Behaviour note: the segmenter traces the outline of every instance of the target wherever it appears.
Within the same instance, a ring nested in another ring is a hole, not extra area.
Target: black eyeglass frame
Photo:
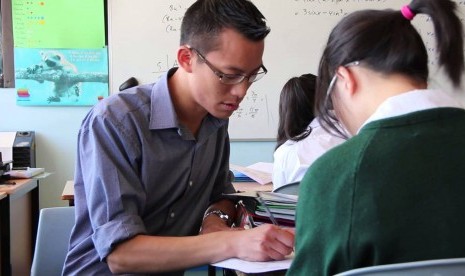
[[[332,108],[331,94],[334,88],[335,84],[337,80],[337,73],[335,73],[330,82],[326,92],[325,101],[325,106]],[[355,61],[342,65],[344,67],[358,66],[360,65],[360,61]]]
[[[219,79],[223,84],[233,85],[242,83],[246,78],[250,84],[251,83],[255,82],[261,79],[268,71],[264,65],[261,65],[258,72],[253,74],[248,75],[238,74],[227,74],[222,72],[216,68],[196,49],[192,47],[187,47],[191,50],[195,52],[198,56],[210,69]],[[261,68],[264,71],[260,71]]]

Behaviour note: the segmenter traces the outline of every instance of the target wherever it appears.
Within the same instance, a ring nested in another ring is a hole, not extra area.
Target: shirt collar
[[[157,83],[153,86],[151,94],[151,108],[150,129],[157,129],[178,128],[180,132],[186,133],[187,129],[179,125],[176,114],[170,94],[168,84],[168,79],[175,73],[178,68],[173,68],[161,76]],[[223,126],[228,123],[228,119],[219,119],[214,117],[209,113],[201,124],[205,127],[205,133],[210,133],[216,129]]]
[[[162,75],[152,88],[151,97],[151,108],[150,129],[156,129],[177,128],[178,126],[177,118],[171,98],[169,91],[168,84],[168,79],[176,72],[177,68],[173,68],[169,70],[169,71]]]
[[[381,104],[377,109],[359,129],[357,133],[366,125],[371,122],[377,120],[398,116],[417,111],[443,107],[447,107],[462,108],[459,102],[451,96],[439,90],[431,90],[415,90],[390,97]]]

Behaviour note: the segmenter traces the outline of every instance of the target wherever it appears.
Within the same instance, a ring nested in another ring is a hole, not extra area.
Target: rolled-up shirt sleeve
[[[229,151],[230,153],[229,138],[227,134],[227,139],[224,147],[224,151],[228,154],[224,154],[222,159],[218,176],[216,179],[216,184],[212,192],[210,200],[210,204],[215,202],[224,198],[224,194],[236,193],[236,191],[232,183],[233,175],[229,168]]]
[[[81,168],[83,182],[88,210],[89,219],[93,229],[92,240],[102,261],[108,256],[115,245],[136,235],[147,233],[140,215],[145,203],[145,192],[138,176],[137,151],[136,142],[122,126],[109,121],[101,116],[89,116],[88,128],[81,129],[79,140],[79,160]]]

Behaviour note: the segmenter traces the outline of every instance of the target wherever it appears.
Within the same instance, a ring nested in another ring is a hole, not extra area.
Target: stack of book
[[[230,169],[233,173],[235,178],[234,181],[237,182],[256,182],[262,185],[271,183],[272,179],[272,163],[259,162],[252,165],[245,167],[237,165],[230,164]]]
[[[252,178],[241,172],[240,171],[232,170],[232,171],[234,175],[234,181],[237,182],[254,182],[254,180]]]
[[[262,199],[258,201],[255,213],[257,217],[265,218],[265,221],[270,220],[273,222],[273,218],[277,224],[291,225],[294,226],[295,224],[295,216],[297,200],[297,196],[278,193],[272,192],[259,192],[258,196]]]
[[[265,223],[272,223],[280,226],[295,227],[295,214],[298,196],[272,192],[246,192],[244,193],[238,193],[229,195],[238,199],[237,210],[238,208],[238,214],[235,226],[247,228],[255,227]]]

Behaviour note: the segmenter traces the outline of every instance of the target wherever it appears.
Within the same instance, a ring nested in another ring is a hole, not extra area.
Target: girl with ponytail
[[[411,22],[417,14],[424,14],[430,17],[434,26],[440,65],[454,86],[460,88],[464,70],[463,29],[457,14],[457,4],[449,0],[415,0],[398,10],[361,10],[347,16],[332,30],[319,65],[316,94],[316,111],[322,125],[337,135],[351,137],[348,141],[329,151],[312,164],[300,184],[296,223],[296,255],[288,275],[330,275],[359,267],[435,259],[465,257],[465,220],[461,219],[465,210],[465,109],[444,91],[428,89],[428,58],[425,44]],[[342,124],[348,133],[339,131]]]

